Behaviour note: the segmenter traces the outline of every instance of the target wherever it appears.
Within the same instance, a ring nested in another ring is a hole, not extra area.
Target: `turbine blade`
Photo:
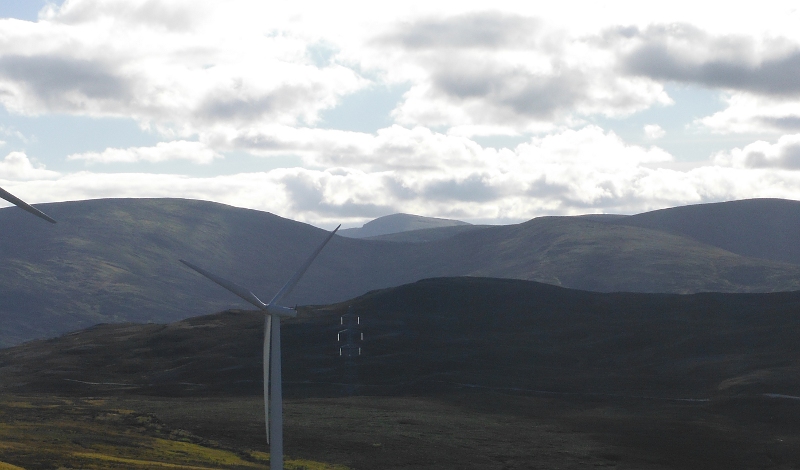
[[[180,262],[199,273],[243,299],[261,309],[265,309],[266,305],[251,292],[245,288],[205,270],[187,261],[181,259]]]
[[[269,412],[270,398],[269,394],[270,360],[271,334],[272,315],[266,315],[265,318],[264,337],[263,348],[263,391],[265,415],[265,420],[267,444],[270,444],[270,425]]]
[[[340,224],[337,228],[333,230],[321,244],[309,257],[277,294],[273,298],[269,303],[269,305],[275,304],[292,291],[305,272],[324,247],[331,239],[341,226]]]
[[[2,188],[0,188],[0,197],[7,201],[12,203],[24,210],[45,220],[51,223],[56,223],[56,221],[39,210],[31,206]]]

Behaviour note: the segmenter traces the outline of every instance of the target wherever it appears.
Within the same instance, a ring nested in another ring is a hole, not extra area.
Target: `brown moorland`
[[[571,290],[532,282],[492,279],[458,278],[428,280],[372,293],[339,305],[303,308],[298,319],[287,321],[284,331],[284,372],[286,391],[286,452],[291,458],[352,468],[509,469],[546,468],[707,469],[793,468],[800,465],[800,347],[795,340],[800,332],[800,293],[748,294],[606,294]],[[0,351],[4,443],[18,438],[20,426],[53,428],[119,410],[163,426],[162,435],[123,416],[89,432],[84,442],[91,453],[106,438],[110,455],[127,459],[125,445],[115,452],[112,434],[147,437],[184,436],[193,444],[229,453],[257,465],[264,449],[260,365],[261,316],[258,312],[229,311],[166,325],[103,325],[54,339],[37,341]],[[350,307],[362,317],[365,355],[348,363],[337,356],[338,317]],[[0,453],[0,461],[26,468],[57,468],[17,450],[13,453],[5,446]],[[54,399],[78,414],[54,412]],[[73,455],[78,444],[66,439],[66,454]]]

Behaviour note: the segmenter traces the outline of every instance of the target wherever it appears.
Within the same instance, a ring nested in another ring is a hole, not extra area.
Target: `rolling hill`
[[[376,291],[340,305],[301,308],[299,318],[286,320],[283,336],[284,382],[289,397],[322,396],[352,393],[375,395],[433,394],[467,387],[518,393],[699,400],[771,394],[800,395],[800,315],[800,293],[746,294],[671,294],[591,293],[527,281],[472,278],[442,278]],[[90,394],[125,393],[165,395],[258,395],[261,390],[261,346],[263,315],[250,311],[228,311],[167,324],[106,324],[53,339],[35,341],[0,351],[1,391]],[[339,316],[349,308],[361,316],[364,355],[349,362],[338,355]]]
[[[653,211],[613,220],[610,222],[622,225],[653,229],[691,238],[706,244],[712,245],[740,255],[791,263],[800,265],[800,201],[776,199],[750,199],[745,200],[685,206]]]
[[[3,321],[0,345],[13,345],[29,339],[52,336],[103,322],[166,322],[243,305],[233,296],[182,266],[177,260],[183,257],[251,289],[259,296],[267,297],[275,292],[325,234],[320,229],[263,212],[235,208],[215,203],[175,199],[109,199],[47,204],[41,206],[60,223],[46,227],[16,208],[0,209],[0,317]],[[800,290],[800,265],[743,256],[687,237],[655,229],[609,223],[609,218],[570,217],[542,217],[517,225],[485,227],[426,242],[409,243],[335,237],[317,259],[287,303],[322,304],[342,301],[372,290],[405,284],[425,278],[449,276],[477,276],[531,280],[567,287],[605,292],[622,291],[690,293],[708,291],[735,292],[762,292]]]

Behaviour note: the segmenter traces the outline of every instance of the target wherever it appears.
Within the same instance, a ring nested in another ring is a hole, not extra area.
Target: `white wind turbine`
[[[26,211],[52,223],[56,223],[56,221],[39,210],[31,206],[2,188],[0,188],[0,198],[12,203]]]
[[[184,264],[257,307],[266,313],[263,349],[263,364],[265,419],[267,438],[270,448],[270,470],[283,470],[283,439],[281,361],[280,334],[280,317],[294,317],[298,314],[295,309],[277,305],[283,298],[290,293],[312,262],[341,226],[337,226],[299,268],[289,280],[269,302],[265,304],[247,289],[220,277],[184,260],[179,260]]]

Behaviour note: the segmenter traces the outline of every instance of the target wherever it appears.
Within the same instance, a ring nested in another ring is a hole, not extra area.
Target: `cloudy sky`
[[[322,227],[355,226],[378,216],[401,212],[487,223],[510,223],[550,214],[631,213],[678,205],[757,197],[800,198],[800,9],[795,2],[754,2],[735,10],[726,2],[547,2],[462,1],[456,2],[293,2],[177,0],[0,0],[0,186],[32,203],[111,197],[184,197],[264,210]]]

